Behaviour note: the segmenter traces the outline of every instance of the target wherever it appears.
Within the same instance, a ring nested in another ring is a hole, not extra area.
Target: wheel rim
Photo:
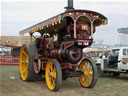
[[[21,49],[20,56],[20,68],[21,78],[24,80],[26,80],[28,75],[28,72],[29,60],[28,52],[25,46],[24,45]]]
[[[46,68],[46,81],[47,85],[50,90],[54,90],[55,89],[56,81],[56,70],[55,66],[52,61],[48,61]]]
[[[83,60],[85,61],[82,61],[79,67],[79,68],[83,73],[84,74],[80,76],[80,82],[83,87],[89,87],[91,84],[93,80],[93,69],[91,63],[87,60]]]

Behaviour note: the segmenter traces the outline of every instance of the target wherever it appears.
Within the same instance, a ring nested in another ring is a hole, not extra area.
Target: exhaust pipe
[[[68,5],[69,6],[65,7],[66,11],[70,10],[74,10],[73,5],[73,0],[68,0]]]

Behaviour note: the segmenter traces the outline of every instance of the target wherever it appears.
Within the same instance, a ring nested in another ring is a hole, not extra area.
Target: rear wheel
[[[37,51],[35,45],[32,45],[24,44],[21,49],[20,52],[20,71],[21,79],[25,81],[29,81],[38,80],[42,78],[41,75],[38,75],[34,72],[33,61],[35,57],[36,55],[37,57]]]
[[[97,68],[95,64],[91,59],[87,58],[86,58],[82,60],[79,66],[79,68],[83,73],[79,78],[80,83],[82,87],[89,88],[91,88],[95,86],[96,85],[97,77],[97,73],[98,75],[97,70]]]
[[[55,59],[50,59],[47,64],[46,66],[45,73],[46,82],[48,89],[54,91],[58,91],[62,83],[62,73],[61,68],[59,62]]]

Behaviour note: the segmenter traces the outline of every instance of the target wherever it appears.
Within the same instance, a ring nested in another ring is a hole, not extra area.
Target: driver
[[[67,26],[66,31],[66,33],[64,37],[63,36],[64,40],[68,40],[73,38],[73,23],[72,22]]]

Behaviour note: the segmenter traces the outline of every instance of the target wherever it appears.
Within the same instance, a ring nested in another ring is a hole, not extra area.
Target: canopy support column
[[[91,22],[91,39],[93,39],[93,22]]]
[[[74,38],[76,38],[76,20],[74,20]]]

